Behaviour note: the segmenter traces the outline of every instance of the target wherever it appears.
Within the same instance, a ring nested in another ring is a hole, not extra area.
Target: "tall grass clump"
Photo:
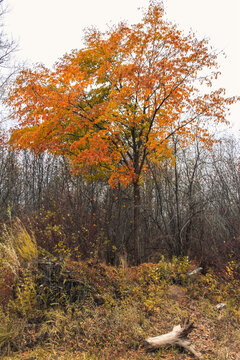
[[[11,224],[4,226],[0,237],[0,266],[1,270],[0,277],[0,304],[4,307],[7,305],[13,293],[14,285],[19,276],[34,269],[37,263],[38,253],[36,241],[34,235],[28,232],[20,220],[17,217]]]
[[[38,257],[38,253],[36,241],[34,234],[28,232],[25,227],[22,223],[19,218],[16,218],[13,223],[8,226],[4,226],[0,242],[0,258],[3,258],[10,268],[15,272],[21,267],[26,268],[32,267],[36,262]]]
[[[4,226],[0,238],[0,327],[0,352],[4,354],[21,349],[24,343],[23,339],[26,332],[24,328],[25,318],[31,316],[36,305],[36,293],[33,273],[37,266],[38,252],[36,241],[34,235],[27,230],[20,220],[16,218],[9,224]]]

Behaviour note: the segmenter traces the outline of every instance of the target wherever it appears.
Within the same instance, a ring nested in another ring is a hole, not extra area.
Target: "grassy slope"
[[[194,267],[185,259],[168,262],[163,259],[159,264],[144,264],[140,266],[126,269],[110,267],[95,262],[65,262],[63,272],[80,284],[76,289],[72,289],[80,298],[74,303],[70,302],[64,290],[55,297],[51,293],[53,305],[49,307],[46,302],[39,306],[36,302],[36,288],[31,284],[35,281],[29,276],[24,281],[27,285],[22,285],[19,296],[11,306],[8,315],[1,313],[0,343],[1,345],[1,333],[9,331],[7,341],[2,341],[2,354],[10,354],[2,359],[42,359],[62,359],[66,360],[77,359],[93,360],[100,359],[138,360],[163,359],[190,359],[192,356],[175,348],[164,348],[154,353],[147,353],[142,345],[145,337],[158,335],[171,331],[172,327],[180,323],[182,319],[189,317],[197,327],[190,336],[197,350],[203,354],[203,359],[240,359],[240,354],[238,349],[240,337],[239,331],[240,319],[239,305],[240,301],[239,283],[234,278],[233,265],[227,269],[228,282],[223,283],[218,281],[214,275],[210,273],[205,276],[197,275],[189,278],[186,274]],[[228,304],[223,309],[217,310],[215,306],[222,301]]]

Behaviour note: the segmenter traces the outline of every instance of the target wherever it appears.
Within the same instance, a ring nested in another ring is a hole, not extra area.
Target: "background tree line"
[[[28,151],[9,151],[3,142],[0,153],[0,211],[2,224],[15,216],[19,217],[35,231],[40,246],[47,250],[64,256],[70,252],[75,256],[85,258],[94,257],[112,264],[117,264],[135,256],[131,243],[133,232],[133,215],[132,190],[131,186],[124,187],[120,185],[113,190],[105,179],[92,180],[90,175],[88,180],[72,173],[70,165],[64,157],[55,157],[46,153],[35,155]],[[140,209],[139,233],[144,245],[144,261],[157,261],[162,254],[172,256],[189,256],[196,259],[204,265],[219,265],[231,257],[237,257],[240,253],[239,237],[240,233],[239,221],[240,213],[240,177],[239,142],[233,137],[229,137],[214,145],[211,151],[202,148],[196,140],[193,146],[182,149],[175,138],[175,165],[168,160],[159,164],[150,163],[148,172],[141,183],[141,191],[142,203]]]

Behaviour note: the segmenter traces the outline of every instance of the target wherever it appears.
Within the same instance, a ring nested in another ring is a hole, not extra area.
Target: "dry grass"
[[[124,269],[111,267],[93,262],[75,262],[69,261],[63,265],[62,271],[80,284],[78,290],[82,295],[74,304],[67,300],[58,304],[56,296],[55,303],[43,309],[36,304],[32,304],[32,312],[22,314],[20,318],[15,307],[10,307],[11,312],[0,313],[0,341],[2,332],[2,351],[3,359],[14,360],[21,359],[25,360],[50,359],[69,360],[74,359],[97,360],[120,359],[118,360],[191,359],[190,355],[183,352],[177,348],[163,348],[154,353],[147,353],[142,345],[145,337],[159,335],[169,331],[184,318],[190,317],[197,327],[190,337],[198,351],[202,352],[204,360],[223,360],[238,359],[239,329],[239,318],[235,316],[237,312],[236,293],[231,293],[229,284],[223,284],[212,274],[206,277],[200,275],[193,279],[188,279],[186,275],[192,265],[185,259],[179,260],[175,259],[170,263],[163,260],[158,264],[144,264],[138,267]],[[225,302],[228,306],[218,311],[215,306],[217,302]],[[28,287],[30,294],[32,290]]]

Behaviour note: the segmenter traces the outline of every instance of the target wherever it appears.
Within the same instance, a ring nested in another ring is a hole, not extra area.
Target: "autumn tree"
[[[131,184],[133,188],[133,233],[132,240],[127,246],[127,250],[135,255],[136,262],[140,262],[144,255],[144,245],[143,238],[139,233],[139,227],[141,204],[140,189],[142,176],[148,169],[148,164],[155,162],[160,163],[163,159],[172,158],[174,163],[174,147],[173,136],[177,136],[179,145],[185,146],[193,142],[196,136],[203,145],[209,146],[213,143],[208,130],[208,122],[222,123],[226,121],[228,106],[237,99],[224,97],[224,89],[202,92],[198,90],[206,85],[210,87],[219,74],[217,68],[217,53],[210,48],[207,40],[198,40],[192,32],[186,35],[174,25],[165,20],[163,7],[158,1],[151,1],[140,23],[130,26],[122,22],[104,33],[90,27],[85,34],[85,47],[66,55],[55,64],[54,70],[39,66],[21,72],[9,94],[8,104],[12,109],[12,118],[18,119],[18,126],[13,130],[10,143],[15,147],[22,149],[28,148],[38,153],[46,150],[57,155],[61,154],[68,158],[76,172],[82,171],[87,176],[90,172],[98,178],[104,176],[112,187],[119,185],[124,186]]]

